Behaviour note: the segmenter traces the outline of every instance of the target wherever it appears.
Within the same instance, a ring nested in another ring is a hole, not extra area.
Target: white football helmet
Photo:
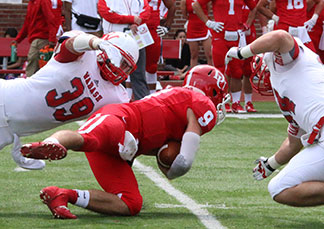
[[[113,32],[103,35],[102,39],[107,41],[111,44],[118,49],[122,57],[119,64],[116,65],[112,63],[109,57],[109,53],[102,51],[98,52],[97,58],[97,62],[99,67],[101,71],[101,76],[105,79],[111,81],[114,85],[118,85],[122,82],[127,79],[128,75],[135,71],[136,67],[136,63],[138,59],[139,55],[139,48],[137,42],[129,35],[125,33],[121,32]]]

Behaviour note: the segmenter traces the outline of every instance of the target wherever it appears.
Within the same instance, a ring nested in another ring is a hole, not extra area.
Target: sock
[[[59,142],[56,138],[52,137],[50,137],[46,138],[43,142],[49,142],[59,144]]]
[[[88,206],[90,198],[90,194],[88,190],[82,190],[74,189],[74,190],[77,194],[77,198],[75,202],[76,203],[73,203],[75,205],[80,207],[85,208]],[[72,201],[70,202],[72,203]]]
[[[245,104],[249,103],[247,102],[252,102],[252,93],[250,94],[246,94],[245,92],[244,96],[245,100]]]
[[[237,91],[239,92],[231,92],[232,98],[232,103],[240,102],[241,92],[242,91]]]

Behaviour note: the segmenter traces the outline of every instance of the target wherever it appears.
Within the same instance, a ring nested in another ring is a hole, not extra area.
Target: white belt
[[[311,40],[305,27],[305,26],[294,27],[290,26],[289,27],[288,31],[292,36],[297,37],[304,43],[311,42]]]
[[[224,38],[225,40],[230,41],[235,41],[239,40],[239,47],[243,47],[247,45],[246,44],[245,34],[242,30],[238,30],[236,31],[225,31]]]

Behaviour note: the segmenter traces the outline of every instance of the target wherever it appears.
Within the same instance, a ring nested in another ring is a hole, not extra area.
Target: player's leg
[[[191,41],[189,42],[188,42],[190,50],[190,55],[191,57],[190,62],[190,66],[193,67],[197,65],[198,63],[199,46],[199,45],[198,41]]]
[[[216,38],[212,38],[212,55],[213,65],[227,77],[227,79],[228,84],[229,82],[229,88],[231,84],[231,79],[226,76],[225,71],[225,56],[228,50],[226,43],[224,39]],[[232,111],[232,110],[229,103],[225,104],[226,113],[231,113]]]
[[[308,146],[291,159],[284,169],[281,170],[280,173],[271,180],[268,186],[269,191],[274,200],[280,203],[293,206],[315,206],[324,204],[324,149],[317,144],[309,147]]]
[[[212,55],[211,46],[211,37],[206,38],[208,39],[202,41],[202,43],[204,50],[205,56],[207,60],[207,64],[212,65],[213,65]]]
[[[253,103],[252,102],[252,88],[251,83],[249,78],[252,73],[251,66],[251,64],[250,64],[253,59],[254,58],[249,58],[243,61],[243,78],[242,82],[244,94],[245,108],[246,111],[249,112],[257,112],[254,107]]]

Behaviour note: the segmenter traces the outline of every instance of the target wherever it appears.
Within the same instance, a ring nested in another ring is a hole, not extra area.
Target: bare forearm
[[[200,4],[196,1],[192,6],[194,10],[195,11],[197,16],[205,23],[207,22],[208,18],[204,13],[202,9]]]
[[[288,52],[292,49],[294,45],[294,41],[292,37],[286,32],[281,30],[277,30],[270,33],[268,33],[260,37],[253,42],[251,43],[251,47],[250,47],[253,54],[256,54],[268,52],[277,52],[284,53]]]
[[[284,141],[277,152],[276,151],[275,157],[276,161],[280,164],[283,165],[289,162],[291,158],[297,154],[302,148],[302,145],[299,139],[291,136],[288,136]]]

